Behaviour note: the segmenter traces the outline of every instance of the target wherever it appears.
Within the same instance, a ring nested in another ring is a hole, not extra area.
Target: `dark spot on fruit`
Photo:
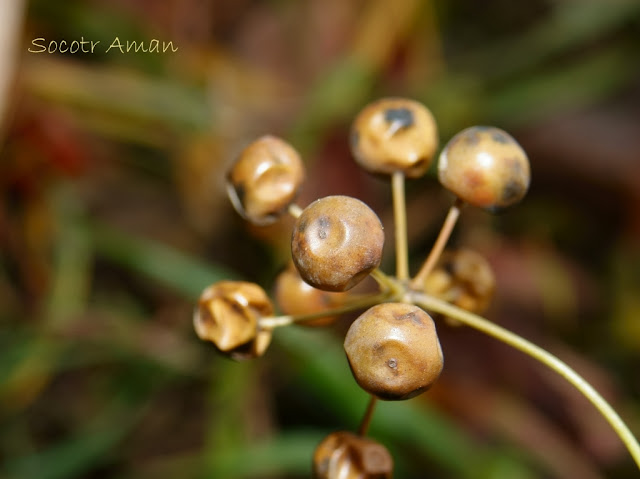
[[[319,239],[323,240],[327,238],[329,234],[330,223],[330,219],[326,216],[321,216],[317,221],[318,225],[318,229],[317,234]]]
[[[387,362],[388,367],[392,369],[396,370],[398,366],[397,360],[394,358],[390,358]]]
[[[471,146],[479,144],[481,140],[480,133],[482,132],[477,129],[474,129],[474,130],[466,132],[462,138],[464,142]]]
[[[419,317],[416,311],[412,311],[401,315],[396,315],[395,318],[400,321],[406,320],[410,320],[416,324],[421,325],[423,325],[422,319]]]
[[[502,191],[501,199],[503,203],[510,203],[518,199],[522,195],[523,189],[522,185],[518,182],[511,180],[510,179],[504,187]]]
[[[380,343],[375,343],[372,347],[372,351],[374,355],[379,356],[384,354],[385,347],[384,344]]]
[[[521,161],[517,158],[511,157],[506,160],[507,167],[511,169],[512,178],[513,177],[521,178],[525,176],[523,170]]]
[[[385,111],[385,121],[390,124],[400,125],[396,130],[410,128],[414,123],[414,119],[413,112],[406,108],[390,108]]]
[[[505,134],[502,132],[498,131],[494,131],[491,136],[494,141],[498,143],[505,144],[507,144],[511,142],[509,137]]]
[[[306,220],[301,220],[298,225],[297,230],[300,234],[304,233],[307,227],[307,223]]]

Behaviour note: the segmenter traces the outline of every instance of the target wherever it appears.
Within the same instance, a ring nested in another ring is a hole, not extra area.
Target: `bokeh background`
[[[484,0],[306,0],[89,0],[85,1],[7,0],[0,3],[0,477],[9,479],[118,478],[306,478],[315,445],[331,430],[356,428],[368,398],[352,380],[340,343],[346,323],[324,330],[295,327],[278,330],[269,352],[256,362],[236,363],[219,357],[211,346],[197,339],[190,323],[194,302],[202,288],[221,278],[241,278],[269,288],[287,258],[288,222],[267,228],[248,227],[233,212],[224,194],[224,172],[242,146],[264,132],[283,136],[302,152],[309,172],[299,203],[332,193],[355,195],[369,203],[392,231],[389,184],[355,168],[346,140],[351,119],[369,101],[389,94],[422,100],[437,117],[442,145],[460,129],[476,124],[494,124],[512,133],[530,154],[533,187],[522,203],[498,217],[466,209],[451,242],[483,252],[495,270],[499,289],[487,316],[547,348],[577,369],[614,405],[636,434],[640,433],[640,4],[635,0]],[[478,332],[437,322],[446,361],[442,377],[430,392],[408,402],[379,404],[370,433],[394,453],[397,478],[527,479],[532,478],[629,478],[639,474],[623,445],[589,403],[546,368]],[[411,265],[417,269],[433,241],[452,199],[431,175],[407,184]],[[101,41],[94,54],[29,53],[32,38]],[[177,53],[104,53],[116,36],[122,41],[172,41]],[[387,238],[385,268],[393,267],[393,238]]]

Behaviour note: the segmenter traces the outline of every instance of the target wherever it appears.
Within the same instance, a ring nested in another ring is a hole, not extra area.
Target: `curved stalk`
[[[544,364],[562,376],[590,401],[609,423],[625,445],[639,468],[640,468],[640,446],[637,440],[618,414],[604,398],[583,378],[569,366],[558,358],[542,348],[510,331],[477,315],[463,310],[434,297],[411,290],[409,294],[414,303],[428,310],[450,317],[499,340],[517,349]]]
[[[366,295],[353,300],[346,303],[342,306],[317,312],[300,315],[286,315],[265,317],[259,318],[258,322],[260,328],[267,329],[274,329],[274,328],[324,317],[338,315],[369,307],[388,300],[394,296],[394,291],[386,290],[379,293]]]

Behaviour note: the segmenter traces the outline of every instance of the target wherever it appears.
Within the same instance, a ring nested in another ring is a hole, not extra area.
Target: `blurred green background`
[[[637,435],[640,429],[640,2],[632,0],[484,0],[308,0],[108,0],[0,2],[0,87],[0,115],[0,477],[8,479],[119,478],[309,478],[312,449],[330,430],[356,428],[368,398],[352,380],[340,343],[346,323],[327,330],[285,328],[276,332],[274,343],[263,359],[241,364],[223,359],[195,336],[190,322],[194,301],[205,286],[221,278],[241,278],[271,288],[274,275],[287,261],[288,222],[268,228],[247,227],[233,212],[224,194],[224,172],[239,150],[259,134],[281,134],[302,152],[310,172],[299,203],[334,193],[355,195],[372,205],[392,232],[389,185],[358,170],[350,158],[347,139],[350,121],[368,101],[389,95],[413,97],[429,105],[438,121],[442,145],[458,130],[474,124],[494,124],[512,133],[529,153],[533,185],[524,202],[496,218],[467,208],[451,242],[483,252],[494,267],[499,290],[487,317],[533,340],[568,362],[608,398]],[[476,332],[438,322],[446,369],[433,390],[409,402],[380,404],[373,421],[371,435],[389,447],[395,458],[397,479],[630,478],[639,473],[621,443],[586,400],[541,365]],[[431,245],[452,199],[431,176],[407,184],[411,259],[414,272]],[[34,39],[101,41],[94,53],[29,53]],[[172,41],[179,51],[162,53],[105,51],[117,36],[122,41]],[[387,239],[386,269],[393,265],[392,237]]]

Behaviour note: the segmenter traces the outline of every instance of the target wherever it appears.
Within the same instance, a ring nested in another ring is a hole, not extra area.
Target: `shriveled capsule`
[[[494,212],[499,211],[520,201],[528,190],[530,179],[530,165],[526,154],[519,144],[506,132],[498,128],[486,126],[474,126],[461,131],[450,140],[441,153],[438,165],[438,177],[441,184],[467,203]]]
[[[438,137],[436,124],[432,114],[425,106],[416,101],[403,98],[383,98],[368,105],[358,114],[351,128],[350,141],[351,149],[357,163],[370,172],[378,174],[391,174],[399,170],[411,178],[421,177],[428,169],[438,146]]]
[[[393,470],[393,460],[387,449],[381,444],[369,438],[357,435],[344,431],[339,431],[329,435],[319,444],[314,453],[313,460],[313,479],[391,479]]]
[[[433,320],[424,310],[412,304],[400,303],[384,303],[373,306],[358,317],[350,327],[345,338],[344,347],[352,372],[357,382],[364,390],[381,399],[390,400],[409,399],[427,390],[439,376],[443,366],[443,356]]]
[[[282,139],[267,135],[256,140],[243,150],[229,172],[227,179],[227,189],[230,200],[237,211],[246,219],[256,224],[262,225],[274,222],[287,208],[294,200],[304,179],[304,167],[299,155],[295,149]]]
[[[196,308],[193,319],[195,331],[201,339],[211,341],[220,352],[236,360],[242,360],[260,356],[265,352],[271,340],[271,330],[260,329],[258,322],[259,318],[273,315],[273,306],[265,292],[261,287],[253,283],[238,281],[221,281],[206,288],[201,295]]]
[[[315,201],[306,208],[296,220],[292,234],[291,249],[293,261],[304,281],[317,288],[329,291],[345,291],[356,285],[380,264],[384,241],[383,227],[377,215],[363,201],[347,196],[329,196]]]

